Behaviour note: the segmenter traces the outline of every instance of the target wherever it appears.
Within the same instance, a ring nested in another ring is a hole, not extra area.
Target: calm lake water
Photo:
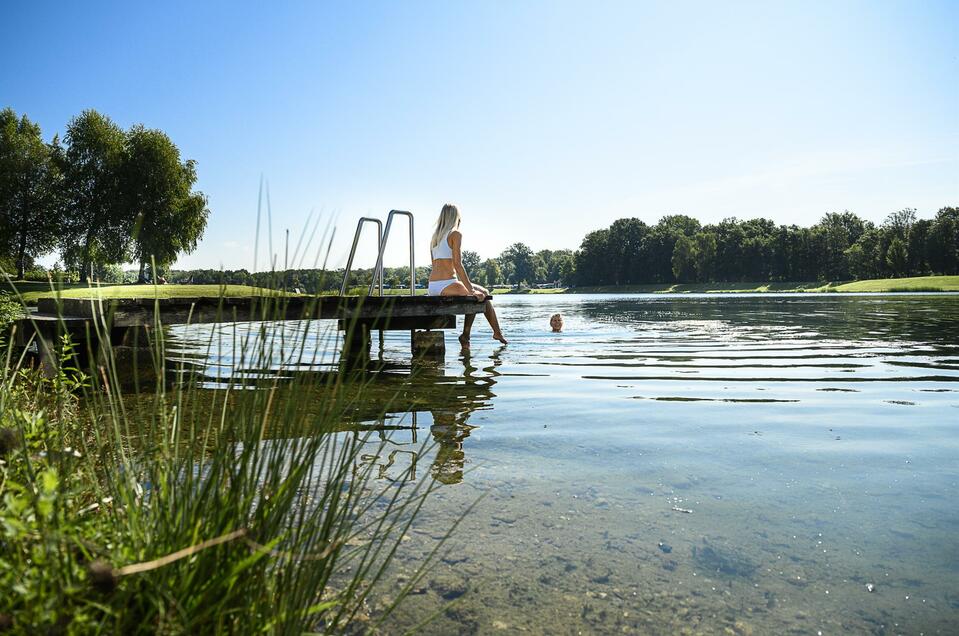
[[[411,369],[408,332],[388,335],[381,355],[388,368],[371,380],[389,397],[390,450],[371,457],[382,479],[395,479],[406,471],[443,482],[402,544],[392,575],[400,585],[465,509],[483,495],[447,544],[448,552],[390,621],[388,632],[402,633],[450,603],[423,631],[430,634],[497,633],[956,634],[959,625],[959,296],[761,295],[596,295],[502,296],[495,299],[510,346],[501,348],[478,319],[471,356],[460,355],[448,333],[446,361]],[[240,367],[228,348],[201,360],[212,391],[224,377],[258,374]],[[212,328],[230,334],[244,326],[176,328],[177,354],[194,357]],[[328,362],[335,348],[328,325],[312,327],[308,342]],[[563,334],[549,333],[548,318],[557,311],[566,317]],[[303,327],[286,323],[292,337]]]

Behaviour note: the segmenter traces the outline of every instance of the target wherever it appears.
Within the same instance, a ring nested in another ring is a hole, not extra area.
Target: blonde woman
[[[478,302],[488,301],[491,297],[488,290],[471,282],[462,264],[461,255],[462,236],[459,230],[461,216],[457,206],[447,203],[441,210],[431,242],[432,267],[427,292],[432,296],[475,296]],[[493,338],[504,344],[508,344],[501,331],[492,303],[486,302],[484,314],[493,330]],[[464,315],[464,328],[459,340],[463,349],[469,349],[471,327],[475,318],[474,314]]]

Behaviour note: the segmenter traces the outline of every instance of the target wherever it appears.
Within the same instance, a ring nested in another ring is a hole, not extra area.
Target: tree
[[[850,274],[847,264],[846,250],[858,241],[867,228],[867,224],[856,215],[847,210],[842,213],[827,213],[816,227],[822,234],[825,250],[820,256],[820,264],[825,278],[832,280],[843,280],[849,278]]]
[[[485,275],[485,281],[487,286],[491,287],[500,283],[502,279],[502,271],[496,259],[488,259],[483,263],[483,268]]]
[[[206,226],[209,213],[204,194],[191,191],[197,179],[194,160],[181,161],[179,151],[166,134],[158,130],[147,129],[142,126],[134,126],[127,135],[126,150],[121,172],[121,191],[127,208],[135,219],[132,231],[133,255],[140,265],[138,282],[145,282],[145,266],[152,261],[159,267],[167,266],[174,261],[180,252],[193,252]]]
[[[478,253],[470,250],[464,250],[461,255],[462,264],[467,274],[471,280],[476,280],[478,281],[482,272],[481,267],[481,259]]]
[[[695,237],[696,271],[698,280],[702,282],[709,282],[714,280],[714,270],[717,248],[717,243],[715,234],[711,232],[698,232]]]
[[[673,274],[678,282],[689,282],[695,280],[696,276],[696,268],[698,257],[696,250],[696,246],[692,239],[684,235],[679,235],[675,241],[673,253],[671,260]]]
[[[536,278],[536,265],[533,251],[526,245],[522,243],[514,243],[503,252],[500,258],[511,265],[511,271],[509,277],[510,282],[517,285],[535,282]]]
[[[124,273],[122,267],[118,264],[107,264],[101,268],[98,278],[99,281],[107,283],[120,283],[124,282]]]
[[[879,254],[881,245],[881,230],[870,226],[856,242],[845,251],[846,266],[852,277],[858,280],[877,278],[880,274]]]
[[[895,277],[901,276],[905,273],[907,266],[907,254],[905,244],[898,236],[894,236],[889,245],[886,255],[886,262]]]
[[[17,278],[23,279],[26,269],[33,259],[50,251],[56,246],[61,218],[59,203],[60,173],[55,157],[59,150],[56,139],[49,145],[43,142],[39,126],[28,119],[25,115],[18,119],[13,109],[7,108],[0,112],[0,252],[13,256]]]
[[[579,249],[575,254],[575,280],[577,285],[600,285],[607,284],[610,279],[609,273],[610,263],[608,256],[607,244],[610,230],[603,229],[588,233],[584,238]]]
[[[557,250],[550,252],[547,267],[546,281],[551,282],[557,282],[563,285],[568,285],[572,283],[575,266],[574,256],[572,250]]]
[[[933,271],[947,275],[959,273],[959,208],[951,207],[944,207],[939,210],[931,228],[929,240],[929,261]]]
[[[908,240],[908,233],[916,219],[916,210],[912,208],[906,208],[889,214],[884,222],[884,227],[890,230],[904,242]]]
[[[125,136],[122,130],[107,117],[93,110],[87,110],[69,122],[66,135],[67,149],[62,157],[65,215],[64,233],[62,245],[64,260],[71,263],[79,269],[81,280],[89,275],[92,262],[113,263],[126,261],[132,220],[128,210],[123,207],[120,186],[120,176],[125,150]]]

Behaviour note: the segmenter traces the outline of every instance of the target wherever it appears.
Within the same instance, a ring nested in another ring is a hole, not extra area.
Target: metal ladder
[[[386,246],[394,217],[399,215],[407,217],[409,222],[410,270],[410,295],[415,296],[415,258],[414,235],[414,221],[412,212],[399,210],[390,210],[384,231],[382,222],[378,219],[369,217],[361,217],[358,222],[343,278],[340,295],[345,296],[351,270],[363,225],[368,222],[376,224],[377,228],[377,260],[367,295],[372,295],[378,281],[379,284],[379,295],[383,297],[384,269],[383,264]]]

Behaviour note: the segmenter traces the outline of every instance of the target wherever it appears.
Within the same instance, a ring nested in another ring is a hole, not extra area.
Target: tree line
[[[497,285],[531,285],[549,282],[564,286],[572,284],[575,264],[575,253],[571,250],[543,250],[535,252],[523,243],[516,243],[505,250],[500,256],[483,260],[476,251],[464,250],[462,254],[464,268],[472,281],[490,287]],[[189,270],[170,270],[165,278],[172,283],[195,284],[232,284],[299,289],[307,293],[317,293],[339,291],[343,278],[343,270],[293,269],[282,271],[251,272],[246,269],[227,270],[211,269],[193,269]],[[410,278],[408,265],[394,268],[384,267],[384,285],[388,288],[399,289],[408,288]],[[373,278],[373,268],[351,270],[348,288],[368,288]],[[422,266],[415,269],[415,281],[417,286],[426,288],[430,272],[430,267]],[[112,271],[104,282],[133,282],[129,272]]]
[[[43,140],[40,127],[25,115],[18,116],[10,107],[0,111],[0,267],[22,279],[38,257],[58,249],[66,269],[75,272],[80,279],[99,279],[108,273],[116,276],[117,263],[139,262],[138,281],[144,282],[153,263],[160,269],[174,262],[178,254],[194,250],[204,231],[209,214],[206,196],[192,189],[197,178],[195,161],[181,159],[179,150],[164,132],[139,125],[123,130],[108,117],[94,110],[85,110],[69,122],[62,143],[57,135],[48,143]]]
[[[179,254],[193,252],[210,216],[205,195],[192,189],[197,178],[195,161],[182,159],[176,146],[164,132],[135,125],[126,131],[95,110],[84,111],[69,122],[63,140],[43,141],[39,125],[7,108],[0,112],[0,269],[24,277],[37,257],[58,249],[65,268],[79,277],[111,282],[143,282],[152,277],[172,264]],[[914,208],[895,211],[879,226],[848,211],[827,214],[813,226],[778,225],[770,219],[727,219],[707,226],[688,215],[666,215],[652,226],[637,218],[624,218],[585,236],[578,250],[535,250],[518,241],[495,257],[483,259],[477,252],[463,251],[464,266],[473,281],[486,285],[540,285],[579,286],[764,281],[832,281],[934,274],[959,274],[959,207],[944,207],[931,219],[919,219]],[[343,273],[300,270],[252,273],[242,270],[169,270],[169,282],[252,284],[266,286],[275,281],[313,293],[338,290]],[[400,288],[409,280],[409,269],[386,268],[385,285]],[[350,286],[369,286],[372,269],[352,271]],[[421,266],[415,273],[417,284],[425,287],[430,269]],[[140,264],[133,276],[119,266],[130,261]]]
[[[636,218],[618,219],[607,228],[588,233],[575,256],[575,285],[611,285],[661,283],[694,283],[760,281],[833,281],[941,274],[959,274],[959,208],[945,206],[931,219],[918,219],[914,209],[909,208],[893,212],[878,226],[850,212],[828,213],[814,226],[779,225],[768,219],[739,220],[731,217],[717,224],[703,225],[696,219],[685,215],[668,215],[652,226]]]
[[[764,218],[741,221],[732,217],[708,226],[687,215],[668,215],[652,226],[636,218],[618,219],[607,228],[587,233],[578,250],[533,250],[522,242],[511,245],[497,257],[484,259],[475,251],[463,251],[463,265],[472,280],[488,287],[499,285],[528,286],[547,284],[578,286],[728,282],[787,282],[840,281],[937,274],[959,274],[959,208],[945,206],[931,219],[918,219],[914,208],[892,213],[878,226],[850,212],[828,213],[814,226],[778,225]],[[343,272],[308,269],[252,273],[246,270],[173,270],[169,277],[171,282],[271,286],[281,280],[286,288],[298,288],[309,293],[332,292],[340,288]],[[387,287],[404,288],[409,282],[409,267],[397,267],[384,270],[384,281]],[[355,288],[369,287],[373,269],[358,269],[351,272],[349,286]],[[416,267],[416,285],[426,287],[430,267]]]

